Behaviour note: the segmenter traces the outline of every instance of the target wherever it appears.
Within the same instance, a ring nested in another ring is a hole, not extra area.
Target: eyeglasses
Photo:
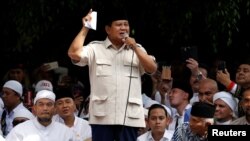
[[[19,124],[28,120],[29,119],[22,119],[20,120],[13,120],[12,124],[14,125],[12,126],[15,126]]]

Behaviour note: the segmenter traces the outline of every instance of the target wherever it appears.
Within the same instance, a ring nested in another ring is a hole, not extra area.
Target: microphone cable
[[[128,105],[130,93],[131,84],[132,76],[132,70],[133,66],[131,65],[133,65],[133,61],[134,55],[135,54],[133,49],[132,48],[133,53],[132,54],[132,58],[130,68],[130,74],[129,78],[130,76],[129,81],[128,94],[126,102],[125,112],[124,119],[121,132],[122,133],[124,129],[126,118],[126,116]]]

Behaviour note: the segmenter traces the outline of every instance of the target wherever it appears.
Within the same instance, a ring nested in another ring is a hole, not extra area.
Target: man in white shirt
[[[15,113],[22,109],[31,114],[33,114],[23,105],[22,100],[23,88],[20,82],[19,82],[15,80],[9,80],[3,85],[2,92],[2,99],[4,103],[4,110],[1,117],[1,127],[3,134],[3,136],[7,136],[8,133],[12,130],[13,126],[12,121],[13,123],[14,115]]]
[[[77,117],[74,113],[74,112],[76,109],[76,104],[74,103],[73,96],[69,88],[59,88],[57,92],[56,90],[56,105],[55,103],[57,115],[55,116],[55,120],[66,125],[67,126],[73,131],[74,135],[75,141],[90,141],[92,137],[91,127],[87,121],[81,118]]]
[[[189,104],[190,97],[191,98],[193,93],[191,87],[187,81],[188,80],[179,81],[174,79],[173,81],[172,88],[169,94],[169,96],[170,104],[172,108],[175,108],[176,113],[173,113],[173,120],[170,124],[168,129],[173,131],[180,125],[184,122],[184,116],[186,112],[186,111],[193,105]]]
[[[170,122],[170,116],[165,108],[165,107],[160,104],[153,104],[149,109],[148,115],[148,119],[147,123],[151,130],[141,135],[137,138],[137,141],[170,141],[174,132],[170,130],[167,130],[167,128]]]
[[[55,101],[55,95],[53,92],[46,90],[42,90],[37,93],[35,98],[34,101],[34,111],[36,114],[36,118],[24,122],[19,124],[13,128],[6,138],[6,141],[73,141],[73,134],[71,130],[66,126],[60,123],[53,121],[52,118],[54,114],[55,106],[54,107]]]
[[[92,141],[108,141],[121,140],[132,141],[136,140],[138,127],[145,127],[144,115],[142,103],[141,90],[141,75],[147,72],[151,74],[155,72],[157,68],[155,61],[155,58],[147,53],[144,47],[137,43],[134,38],[129,36],[130,30],[129,21],[123,6],[114,5],[110,3],[103,12],[105,16],[104,27],[108,37],[102,41],[93,41],[88,44],[85,44],[85,40],[89,30],[85,25],[92,21],[92,10],[84,17],[82,19],[83,25],[80,31],[72,42],[68,50],[68,55],[74,64],[80,66],[89,66],[89,76],[91,89],[89,107],[89,123],[91,124],[92,132]]]

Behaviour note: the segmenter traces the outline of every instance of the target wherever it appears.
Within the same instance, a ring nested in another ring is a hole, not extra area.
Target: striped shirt
[[[177,127],[171,140],[172,141],[207,141],[207,138],[202,138],[197,135],[193,134],[189,126],[189,122],[184,122],[182,125]]]

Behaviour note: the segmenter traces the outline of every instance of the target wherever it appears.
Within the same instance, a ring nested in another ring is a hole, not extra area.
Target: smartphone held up
[[[219,60],[218,63],[217,70],[219,71],[223,71],[221,72],[225,73],[226,67],[226,61],[222,60]]]
[[[183,46],[185,47],[181,47],[181,57],[183,61],[185,61],[190,58],[192,58],[196,60],[198,60],[198,56],[197,47],[195,46]]]

